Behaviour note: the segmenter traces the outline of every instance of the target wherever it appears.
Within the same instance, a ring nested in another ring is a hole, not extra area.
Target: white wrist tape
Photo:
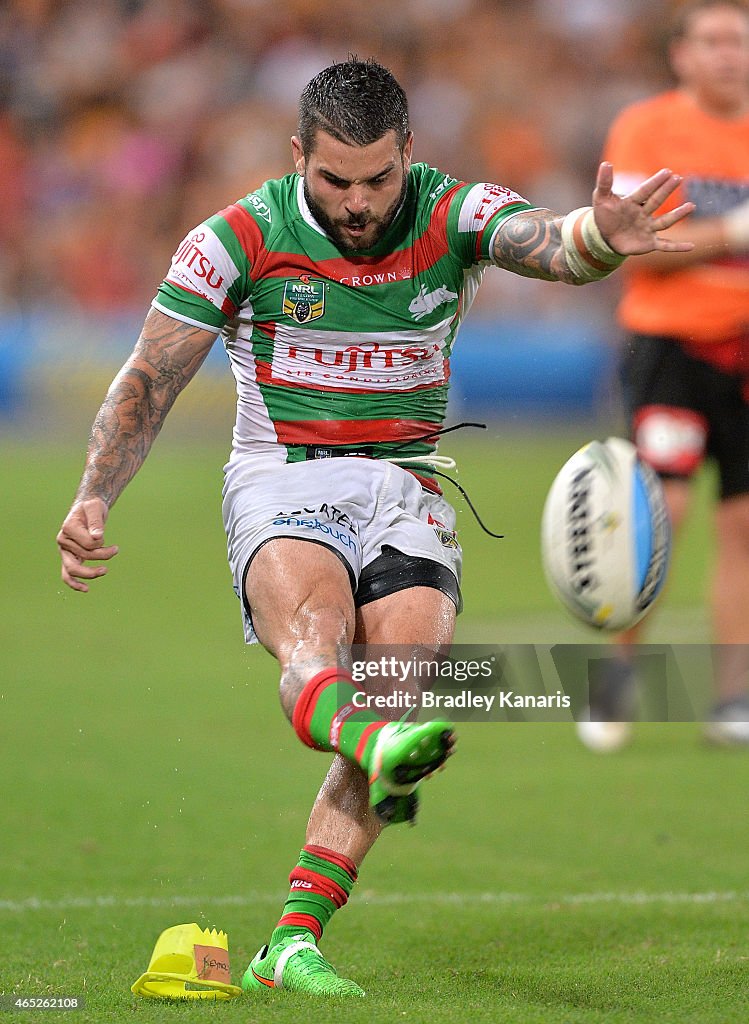
[[[562,222],[562,240],[567,263],[574,276],[581,282],[590,282],[605,278],[619,266],[626,257],[612,249],[604,239],[596,223],[592,207],[584,207],[568,213]]]
[[[732,252],[743,252],[749,250],[749,200],[746,200],[728,212],[723,218],[723,223],[727,245]]]

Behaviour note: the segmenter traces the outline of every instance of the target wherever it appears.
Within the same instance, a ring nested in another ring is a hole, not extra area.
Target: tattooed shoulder
[[[147,317],[133,355],[157,369],[164,367],[179,365],[186,367],[198,356],[206,354],[215,340],[215,335],[202,328],[176,320],[152,309]]]
[[[175,320],[152,309],[146,320],[139,339],[129,361],[131,369],[139,369],[148,377],[148,386],[152,391],[167,388],[176,394],[186,386],[200,367],[215,339],[215,335],[201,328]]]

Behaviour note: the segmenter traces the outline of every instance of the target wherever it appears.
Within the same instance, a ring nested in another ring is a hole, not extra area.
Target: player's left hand
[[[672,240],[659,234],[689,215],[695,208],[694,203],[686,202],[659,216],[654,215],[666,199],[678,188],[682,178],[668,169],[662,169],[644,181],[627,196],[620,196],[613,192],[613,165],[604,161],[599,167],[593,201],[595,221],[605,240],[615,251],[623,255],[645,254],[657,250],[667,252],[687,252],[694,247],[692,242]]]
[[[105,502],[99,498],[88,498],[75,501],[64,521],[56,539],[61,557],[61,578],[71,589],[85,593],[90,590],[86,580],[93,580],[107,574],[106,565],[88,565],[89,561],[107,561],[118,553],[118,546],[104,544],[104,530],[109,510]]]

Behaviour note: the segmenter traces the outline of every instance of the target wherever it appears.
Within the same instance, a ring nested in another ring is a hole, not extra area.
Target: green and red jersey
[[[449,382],[449,361],[456,333],[473,299],[484,270],[490,260],[495,232],[508,217],[532,208],[521,196],[497,184],[460,182],[422,163],[411,167],[404,203],[377,247],[362,253],[341,252],[316,222],[305,201],[302,179],[294,173],[269,182],[192,230],[179,247],[153,306],[174,318],[221,334],[237,381],[238,402],[233,452],[250,454],[277,453],[285,462],[304,459],[307,445],[358,448],[366,444],[377,457],[424,455],[434,450],[435,443],[413,440],[440,428],[445,417]]]

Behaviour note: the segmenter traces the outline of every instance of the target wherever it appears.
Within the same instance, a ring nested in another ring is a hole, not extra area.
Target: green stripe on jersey
[[[195,295],[168,281],[164,281],[159,288],[156,299],[160,307],[175,314],[176,319],[185,319],[190,322],[219,330],[223,328],[226,322],[226,316],[221,310],[217,309],[201,296]]]
[[[273,420],[295,421],[320,420],[376,420],[393,419],[421,420],[431,423],[441,423],[445,415],[449,386],[445,384],[426,389],[400,394],[379,392],[362,395],[316,390],[300,387],[289,387],[261,384],[260,388],[267,407]]]

